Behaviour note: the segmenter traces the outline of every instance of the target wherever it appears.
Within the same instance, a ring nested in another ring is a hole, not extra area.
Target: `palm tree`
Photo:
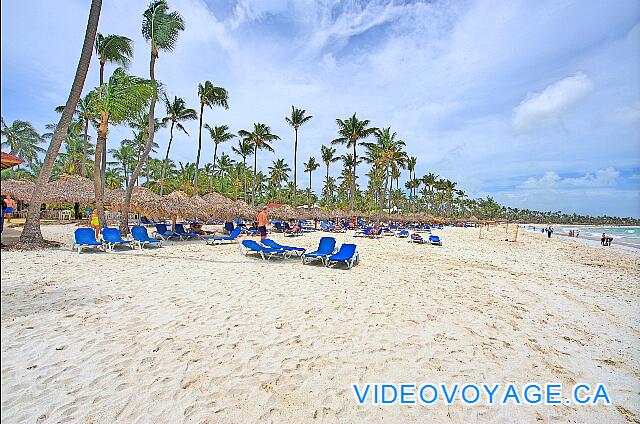
[[[86,169],[86,164],[89,153],[88,151],[89,147],[89,141],[88,130],[90,121],[97,126],[97,121],[93,115],[88,105],[89,105],[90,101],[88,93],[84,98],[80,98],[76,107],[74,114],[82,123],[82,128],[84,133],[83,152],[83,157],[81,165],[81,175],[86,178],[87,174]],[[55,112],[61,113],[65,106],[58,106]]]
[[[280,139],[280,137],[271,133],[270,127],[261,123],[254,123],[253,131],[241,130],[237,134],[246,141],[252,143],[254,150],[254,166],[253,179],[252,202],[252,206],[255,206],[256,190],[257,159],[257,151],[260,150],[274,151],[269,142]]]
[[[100,86],[104,84],[104,67],[107,62],[118,64],[122,68],[127,69],[133,55],[133,41],[127,37],[113,34],[105,36],[98,32],[95,42],[95,51],[98,57],[100,65],[99,82]],[[105,180],[107,146],[103,146],[102,151],[103,153],[101,174],[103,185]]]
[[[244,182],[244,201],[247,202],[247,189],[246,166],[246,157],[253,155],[253,145],[249,140],[241,139],[238,143],[237,147],[232,147],[232,150],[237,154],[242,157],[242,166]]]
[[[31,164],[40,160],[38,155],[46,151],[37,145],[44,141],[42,137],[29,121],[15,120],[9,127],[2,117],[1,122],[1,133],[7,140],[2,142],[2,147],[8,148],[10,154],[17,156]]]
[[[220,106],[228,110],[228,93],[224,88],[215,86],[209,81],[205,81],[205,84],[198,84],[198,94],[200,102],[199,134],[197,155],[195,165],[195,170],[193,184],[193,195],[197,194],[197,187],[198,169],[201,151],[202,141],[202,134],[203,120],[204,106],[211,108],[214,106]]]
[[[154,0],[143,13],[142,36],[151,43],[149,74],[153,90],[148,111],[148,137],[144,151],[131,176],[131,180],[127,188],[124,201],[121,210],[120,230],[122,234],[128,233],[128,215],[133,186],[132,182],[136,181],[149,154],[154,144],[155,126],[155,106],[158,95],[158,88],[155,77],[155,63],[158,57],[159,50],[172,51],[178,38],[179,33],[185,29],[184,20],[178,12],[169,12],[166,0]]]
[[[309,172],[309,189],[307,201],[308,207],[311,207],[310,195],[312,187],[312,172],[318,169],[320,165],[321,164],[317,163],[315,157],[311,156],[306,163],[304,163],[305,168],[305,172]]]
[[[163,160],[162,171],[160,181],[160,195],[163,195],[164,186],[165,168],[169,158],[169,154],[173,138],[174,125],[177,130],[184,132],[187,136],[188,133],[180,121],[197,120],[197,113],[194,109],[186,107],[185,102],[182,98],[174,97],[173,101],[169,101],[168,97],[165,94],[164,98],[166,111],[167,115],[161,120],[165,125],[169,122],[171,122],[170,131],[170,136],[164,161]]]
[[[341,136],[331,141],[332,144],[346,144],[347,148],[352,147],[353,149],[353,159],[352,180],[350,186],[351,193],[349,206],[352,211],[353,209],[353,202],[355,195],[355,190],[357,177],[356,166],[358,162],[356,148],[359,140],[364,139],[375,133],[376,129],[375,127],[369,127],[370,120],[358,120],[355,112],[351,117],[345,120],[339,119],[335,119],[339,129],[337,133]]]
[[[276,191],[276,200],[278,200],[282,186],[282,183],[287,181],[289,178],[289,173],[291,169],[288,164],[285,163],[284,159],[276,159],[268,169],[270,172],[270,179],[272,184]]]
[[[326,167],[326,176],[325,183],[329,178],[329,169],[330,163],[336,162],[341,159],[335,156],[336,150],[337,149],[323,145],[321,147],[321,157]]]
[[[297,156],[298,134],[298,130],[300,126],[312,119],[312,116],[305,116],[306,111],[301,109],[297,109],[292,104],[292,111],[290,117],[285,117],[285,121],[294,128],[295,133],[294,154],[294,182],[293,199],[294,207],[297,206]]]
[[[424,175],[421,179],[421,181],[424,185],[426,189],[429,194],[429,197],[433,197],[435,186],[438,180],[439,176],[433,173],[428,173],[430,174]],[[431,203],[433,199],[430,198],[428,204],[432,204]]]
[[[229,175],[235,163],[227,153],[223,153],[220,158],[218,162],[218,170],[220,177],[220,189],[222,193],[224,189],[223,184]],[[214,171],[215,173],[215,168]]]
[[[407,169],[409,172],[409,180],[413,180],[415,177],[414,173],[417,162],[417,157],[407,157],[406,164]],[[410,197],[413,198],[414,194],[413,190],[413,186],[410,192]]]
[[[105,226],[103,204],[103,194],[100,170],[100,165],[102,158],[102,150],[106,144],[109,124],[115,125],[135,119],[148,103],[153,94],[153,83],[149,80],[133,76],[127,75],[122,68],[117,68],[109,79],[108,83],[96,88],[91,96],[91,107],[95,115],[100,117],[100,124],[97,131],[96,156],[94,164],[94,181],[96,193],[96,208],[98,212],[101,225]],[[128,206],[125,212],[124,205],[122,211],[127,218],[125,223],[128,227]],[[131,191],[131,184],[136,178],[132,178],[126,191]],[[142,163],[138,162],[136,169],[141,167]]]
[[[130,63],[133,53],[133,41],[127,37],[113,34],[105,36],[100,33],[96,34],[95,47],[95,51],[98,57],[100,65],[100,85],[104,84],[104,67],[107,62],[118,64],[122,68],[126,69]]]
[[[83,88],[91,59],[102,4],[102,0],[92,0],[82,50],[70,92],[66,103],[48,149],[45,156],[44,162],[41,168],[29,203],[29,209],[25,225],[20,238],[20,244],[27,245],[40,244],[44,242],[40,229],[40,207],[42,203],[45,186],[49,181],[59,151],[65,137]]]
[[[135,155],[133,146],[131,140],[125,139],[120,142],[120,149],[110,149],[109,152],[113,157],[121,166],[123,173],[124,173],[125,187],[129,184],[128,177],[131,169],[131,165],[135,162]]]
[[[210,136],[214,143],[214,151],[213,162],[212,164],[215,172],[216,164],[218,144],[231,140],[236,137],[236,135],[228,132],[229,128],[227,125],[223,125],[211,127],[207,124],[205,124],[205,128],[209,130]]]

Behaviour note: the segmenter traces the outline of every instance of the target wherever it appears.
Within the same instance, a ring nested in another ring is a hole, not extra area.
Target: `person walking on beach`
[[[267,206],[264,206],[261,212],[257,214],[258,230],[262,241],[263,240],[267,237],[267,227],[266,229],[267,221]]]
[[[547,231],[548,238],[551,238],[551,234],[553,233],[553,229],[552,227],[548,227],[546,231]]]

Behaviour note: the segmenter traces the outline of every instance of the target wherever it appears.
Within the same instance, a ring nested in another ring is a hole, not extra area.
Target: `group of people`
[[[601,237],[601,245],[606,246],[610,246],[613,240],[613,237],[604,233],[603,233]]]
[[[573,230],[569,230],[569,237],[574,237],[578,238],[580,233],[580,230],[576,229],[576,230],[571,229]]]

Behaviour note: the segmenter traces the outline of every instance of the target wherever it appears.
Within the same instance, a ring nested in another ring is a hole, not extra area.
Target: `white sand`
[[[519,243],[478,240],[477,230],[449,228],[441,231],[445,246],[414,245],[400,239],[364,240],[338,234],[339,242],[356,240],[362,262],[350,271],[303,265],[297,260],[266,262],[239,254],[237,245],[212,247],[200,242],[169,243],[165,248],[77,255],[67,249],[30,252],[2,252],[1,315],[1,422],[205,422],[337,422],[505,422],[562,421],[610,423],[640,420],[640,315],[639,308],[640,254],[527,233]],[[606,384],[613,406],[467,406],[440,402],[433,406],[357,406],[350,383],[498,383],[559,382],[569,388],[577,382]],[[44,226],[45,237],[69,241],[73,226]],[[315,248],[321,232],[285,241]]]

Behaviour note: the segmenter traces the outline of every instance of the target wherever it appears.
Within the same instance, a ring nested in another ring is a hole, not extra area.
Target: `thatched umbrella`
[[[297,215],[293,207],[286,204],[278,207],[272,207],[268,212],[269,216],[274,217],[278,219],[284,220],[288,220],[295,219]]]
[[[234,209],[235,215],[243,219],[254,219],[257,215],[259,211],[255,208],[252,207],[242,200],[238,200],[234,202]]]
[[[83,204],[91,204],[95,203],[95,193],[94,182],[87,178],[77,175],[64,175],[57,180],[48,183],[44,193],[44,200],[48,203],[73,203],[77,202]],[[110,190],[105,188],[105,199],[111,197]]]
[[[230,219],[234,217],[236,205],[233,201],[222,195],[218,193],[214,192],[210,192],[203,196],[203,200],[209,204],[209,210],[211,211],[211,215],[218,218]]]
[[[162,214],[160,207],[161,196],[144,187],[138,186],[133,187],[130,205],[130,210],[146,216],[150,218],[159,218]],[[108,196],[105,196],[105,201],[111,205],[115,210],[119,210],[124,201],[125,192],[121,189],[115,189],[110,192]]]
[[[159,209],[164,215],[169,216],[175,221],[177,217],[188,218],[192,218],[198,216],[199,210],[185,193],[181,191],[175,191],[163,197],[159,204]]]
[[[24,201],[29,201],[31,197],[35,184],[30,181],[10,179],[8,180],[3,180],[0,182],[1,192],[2,195],[11,195],[14,199]]]

